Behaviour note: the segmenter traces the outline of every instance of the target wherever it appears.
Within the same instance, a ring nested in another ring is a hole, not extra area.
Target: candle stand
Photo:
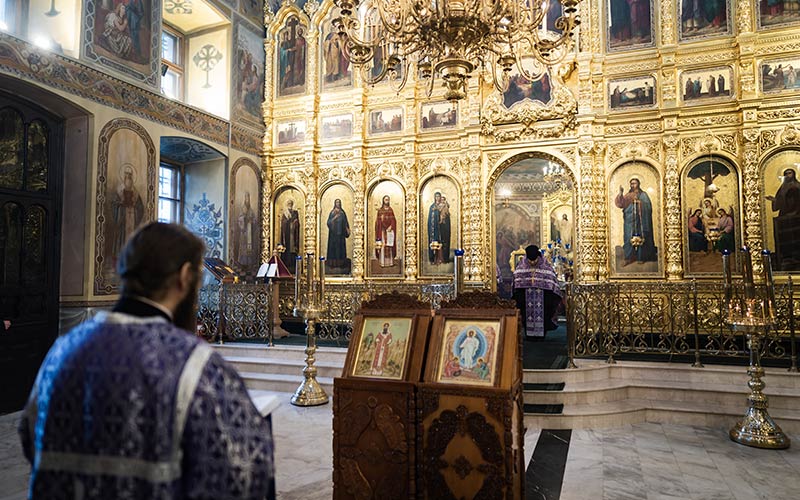
[[[305,280],[302,279],[303,271],[303,258],[298,256],[296,262],[295,289],[295,306],[293,312],[294,317],[302,317],[305,322],[307,342],[305,351],[306,357],[303,371],[304,379],[291,398],[291,403],[296,406],[315,406],[328,403],[329,397],[316,379],[317,369],[314,365],[315,361],[316,343],[316,324],[325,312],[324,305],[324,258],[320,257],[319,261],[315,261],[313,253],[306,253],[306,275]],[[315,282],[314,271],[318,264],[318,278]]]
[[[723,266],[725,289],[725,299],[727,310],[726,321],[734,331],[744,333],[747,337],[750,354],[750,364],[747,372],[750,377],[748,384],[750,391],[748,398],[748,407],[744,416],[729,432],[730,438],[737,443],[758,448],[775,449],[784,449],[790,447],[790,440],[768,414],[768,398],[763,392],[765,385],[763,381],[764,371],[760,361],[761,338],[775,325],[775,304],[770,252],[766,249],[762,253],[763,270],[765,287],[763,293],[758,293],[754,284],[752,263],[749,249],[745,247],[741,250],[743,261],[743,284],[741,292],[734,295],[731,273],[730,252],[723,252]]]

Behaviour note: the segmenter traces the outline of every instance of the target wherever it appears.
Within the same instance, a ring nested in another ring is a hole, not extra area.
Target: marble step
[[[223,357],[278,359],[294,360],[302,363],[305,359],[305,346],[283,345],[276,345],[270,348],[266,344],[244,343],[239,343],[232,342],[223,344],[212,344],[216,351],[220,353]],[[315,356],[317,362],[323,362],[337,365],[343,367],[347,352],[346,348],[328,347],[318,347]]]
[[[565,406],[562,413],[557,415],[539,414],[526,414],[524,420],[526,428],[568,429],[589,428],[609,428],[638,423],[646,422],[713,427],[732,427],[744,414],[747,406],[743,403],[737,407],[720,406],[707,403],[698,403],[688,406],[679,402],[629,399],[620,401],[587,405],[579,405]],[[785,432],[794,434],[800,432],[800,411],[770,407],[769,413],[775,421]]]
[[[240,372],[270,374],[302,375],[302,371],[305,366],[305,354],[302,358],[292,359],[273,357],[255,357],[233,356],[224,356],[226,360],[232,364]],[[314,365],[317,369],[317,373],[318,377],[325,377],[332,378],[342,376],[343,365],[336,362],[316,360]]]
[[[561,404],[568,406],[607,403],[631,399],[638,400],[669,401],[690,406],[700,402],[727,407],[738,407],[745,403],[749,390],[746,385],[716,384],[704,384],[659,380],[631,380],[610,379],[584,383],[567,384],[562,391],[532,390],[524,390],[524,402],[528,404]],[[765,393],[769,398],[769,407],[800,411],[800,389],[767,386]]]
[[[283,392],[293,393],[300,385],[304,379],[302,372],[295,375],[285,374],[244,372],[238,372],[245,382],[246,387],[252,391],[260,391]],[[317,381],[331,398],[333,394],[333,378],[317,376]]]
[[[528,383],[557,383],[564,382],[568,385],[613,379],[628,380],[643,380],[666,381],[678,383],[740,385],[744,388],[749,379],[744,366],[705,365],[701,368],[695,368],[688,364],[620,361],[615,364],[608,364],[601,360],[577,360],[578,369],[546,370],[533,370],[527,369],[523,371],[523,382]],[[787,388],[800,390],[800,374],[788,372],[785,368],[765,368],[764,380],[768,388]]]

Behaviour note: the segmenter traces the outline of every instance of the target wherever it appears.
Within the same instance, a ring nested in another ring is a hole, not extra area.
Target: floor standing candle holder
[[[324,258],[320,257],[319,262],[315,261],[313,253],[306,253],[306,266],[305,280],[303,280],[303,258],[298,256],[296,262],[295,287],[295,306],[293,312],[294,317],[304,317],[307,340],[305,366],[303,370],[304,379],[291,398],[291,404],[298,406],[315,406],[328,403],[329,397],[316,379],[317,369],[314,365],[315,361],[316,343],[316,323],[322,316],[324,312]],[[313,276],[318,263],[318,280]]]
[[[748,369],[750,393],[748,397],[748,407],[744,416],[729,432],[730,438],[737,443],[758,448],[775,449],[784,449],[790,447],[790,440],[768,414],[768,398],[763,392],[765,385],[763,381],[764,371],[760,362],[761,339],[775,324],[775,304],[770,252],[766,249],[762,253],[763,270],[765,284],[763,293],[757,293],[753,279],[753,268],[749,249],[745,246],[741,250],[743,261],[743,286],[740,294],[734,295],[731,273],[730,252],[723,252],[723,263],[727,317],[727,322],[734,331],[744,333],[747,337],[750,354],[750,364]]]

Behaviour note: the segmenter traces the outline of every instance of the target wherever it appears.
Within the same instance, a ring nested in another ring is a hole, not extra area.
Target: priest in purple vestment
[[[513,295],[522,316],[525,339],[543,338],[546,332],[557,329],[557,325],[554,319],[562,297],[562,292],[559,286],[554,270],[550,265],[541,255],[539,249],[536,245],[530,245],[525,249],[526,257],[516,267],[514,271],[514,288]]]
[[[117,266],[122,285],[121,297],[111,312],[102,312],[58,339],[44,360],[20,422],[19,430],[25,455],[32,465],[28,497],[35,499],[274,499],[273,445],[270,419],[261,416],[251,401],[241,377],[204,340],[192,334],[196,320],[196,305],[204,243],[180,225],[152,223],[134,233],[123,249]]]

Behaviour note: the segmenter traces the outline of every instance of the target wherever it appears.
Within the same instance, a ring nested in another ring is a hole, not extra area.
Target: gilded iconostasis
[[[409,72],[407,85],[399,92],[387,81],[369,85],[346,57],[346,38],[331,27],[338,13],[332,1],[277,4],[267,13],[265,134],[265,253],[281,243],[287,264],[299,253],[312,251],[329,258],[325,266],[331,280],[448,281],[452,275],[455,249],[464,249],[467,281],[508,291],[513,253],[531,243],[550,250],[558,245],[580,280],[643,280],[718,279],[721,275],[721,253],[747,246],[754,251],[772,250],[778,277],[800,269],[800,256],[792,243],[800,236],[800,184],[796,179],[800,156],[800,115],[798,70],[800,66],[800,11],[796,2],[584,0],[579,6],[582,21],[574,53],[533,82],[514,68],[503,93],[478,68],[469,80],[466,99],[448,102],[437,82],[429,96],[416,71]],[[542,28],[555,32],[562,5],[553,3]],[[372,64],[362,70],[367,76],[379,74],[385,58],[379,49]]]

